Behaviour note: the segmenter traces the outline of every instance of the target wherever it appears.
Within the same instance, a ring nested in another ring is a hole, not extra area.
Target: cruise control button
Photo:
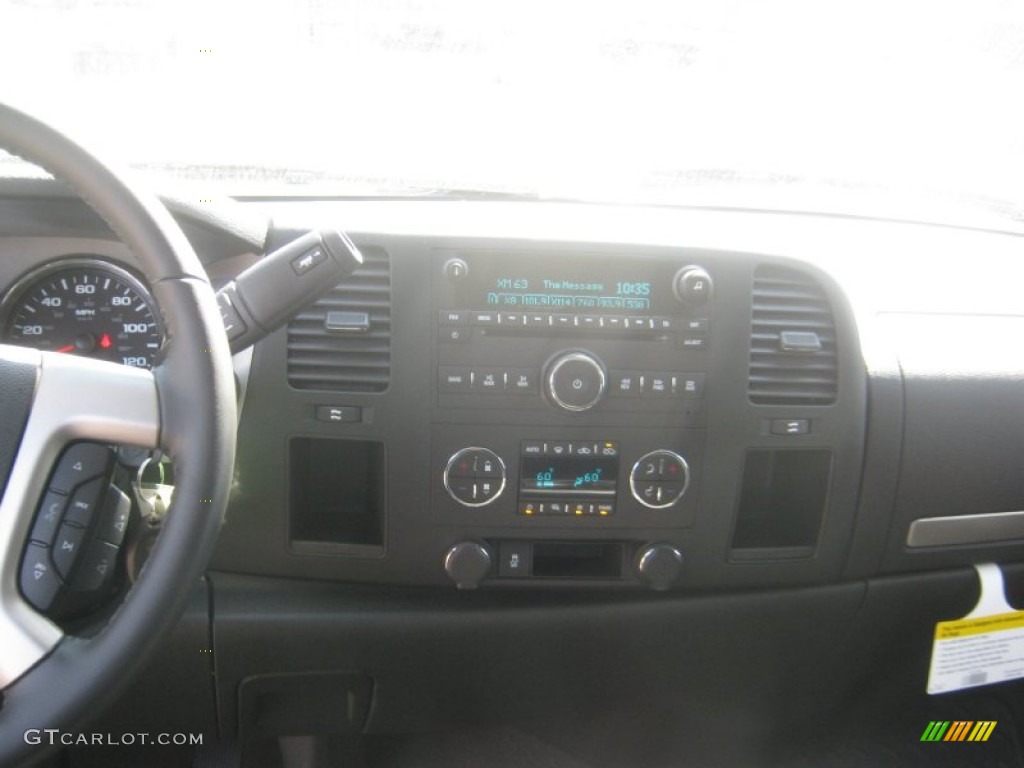
[[[75,487],[88,480],[106,474],[110,466],[112,455],[111,451],[105,446],[92,443],[79,443],[70,447],[61,458],[50,482],[50,489],[69,494]]]
[[[119,548],[110,543],[100,540],[93,540],[89,546],[83,559],[80,567],[71,585],[72,590],[85,592],[98,590],[114,576]]]
[[[85,528],[75,527],[64,523],[60,528],[56,537],[52,551],[52,559],[59,575],[66,580],[79,556],[86,533]]]
[[[63,584],[50,561],[49,554],[49,548],[41,544],[31,542],[26,548],[20,574],[20,581],[21,591],[26,600],[37,609],[41,611],[46,611],[52,606]]]
[[[120,545],[124,538],[130,518],[131,504],[129,497],[114,486],[108,488],[107,494],[95,533],[95,537],[111,544]]]
[[[89,527],[95,518],[96,513],[106,482],[106,478],[98,478],[79,487],[74,493],[71,498],[64,516],[64,522],[73,524],[82,527]]]
[[[50,491],[46,494],[40,506],[30,535],[31,539],[49,546],[52,542],[58,528],[61,522],[65,507],[68,501],[67,497]]]

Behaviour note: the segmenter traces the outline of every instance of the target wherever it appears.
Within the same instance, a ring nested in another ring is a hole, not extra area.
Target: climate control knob
[[[445,488],[454,500],[467,507],[483,507],[495,501],[504,490],[506,483],[506,470],[504,462],[497,454],[487,448],[477,447],[469,447],[456,452],[449,460],[444,471],[443,480]]]
[[[492,557],[488,548],[483,544],[472,541],[465,541],[454,545],[447,552],[444,561],[444,565],[446,572],[459,589],[475,589],[491,569]]]
[[[655,450],[641,457],[634,465],[630,474],[630,489],[633,496],[638,502],[651,509],[664,509],[672,506],[684,495],[689,484],[689,469],[686,461],[680,455],[668,450]]]
[[[607,386],[607,376],[601,363],[593,356],[584,352],[568,352],[558,356],[548,366],[544,382],[546,393],[552,403],[558,407],[571,412],[584,412],[596,406],[605,394]]]
[[[656,591],[666,591],[678,577],[682,569],[683,559],[682,552],[675,546],[664,543],[652,545],[641,550],[638,554],[636,564],[637,571],[640,578]]]

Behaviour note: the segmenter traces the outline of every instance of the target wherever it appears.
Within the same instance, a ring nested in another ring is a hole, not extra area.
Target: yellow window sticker
[[[928,694],[938,694],[1017,679],[1024,676],[1024,611],[1016,611],[1006,603],[1002,575],[998,566],[993,564],[975,565],[981,581],[981,596],[977,605],[967,616],[956,620],[940,622],[936,625],[927,688]]]

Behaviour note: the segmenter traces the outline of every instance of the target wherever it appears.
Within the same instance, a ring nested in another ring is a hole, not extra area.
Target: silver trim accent
[[[976,544],[999,543],[1016,539],[1024,539],[1024,511],[1007,511],[1007,512],[928,518],[922,518],[912,521],[908,529],[906,544],[911,548],[950,546]]]
[[[499,455],[490,449],[478,446],[471,446],[459,450],[448,459],[443,475],[443,482],[445,489],[454,500],[461,505],[472,508],[479,508],[487,506],[497,500],[504,492],[507,482],[507,467]],[[484,451],[492,455],[497,461],[501,469],[501,485],[493,497],[481,503],[473,503],[462,500],[452,491],[449,485],[449,473],[452,466],[461,455],[473,451]]]
[[[644,506],[653,509],[665,509],[674,505],[685,495],[690,483],[690,472],[688,464],[682,456],[666,449],[660,449],[650,452],[640,457],[631,468],[629,476],[630,492],[634,499]],[[643,461],[659,455],[678,460],[683,468],[684,479],[680,493],[667,503],[657,504],[651,504],[641,498],[636,489],[637,478],[635,476],[636,470]]]
[[[0,356],[37,365],[39,374],[32,408],[0,507],[0,636],[4,650],[0,655],[0,689],[7,687],[48,654],[64,636],[59,628],[26,603],[19,592],[19,566],[35,507],[44,490],[51,469],[60,451],[71,441],[85,439],[150,448],[157,447],[160,433],[159,404],[155,380],[150,371],[82,357],[34,350],[11,345],[0,345]]]
[[[556,405],[571,412],[581,412],[589,410],[598,404],[606,392],[607,380],[603,367],[593,356],[580,352],[572,352],[564,355],[555,361],[549,370],[546,383],[549,396]],[[577,361],[591,364],[598,373],[600,381],[598,392],[592,401],[587,404],[579,406],[567,404],[558,396],[554,382],[554,378],[560,368],[567,363]]]

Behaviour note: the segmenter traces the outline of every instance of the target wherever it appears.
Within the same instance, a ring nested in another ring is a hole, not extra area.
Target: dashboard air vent
[[[835,325],[832,310],[823,288],[810,276],[797,270],[761,264],[755,271],[753,289],[751,347],[748,392],[751,402],[763,405],[826,405],[835,402],[837,390],[837,361]]]
[[[391,286],[389,256],[381,248],[360,248],[365,263],[328,294],[298,314],[288,325],[288,382],[294,388],[349,392],[380,392],[388,387],[390,379],[391,345]]]

